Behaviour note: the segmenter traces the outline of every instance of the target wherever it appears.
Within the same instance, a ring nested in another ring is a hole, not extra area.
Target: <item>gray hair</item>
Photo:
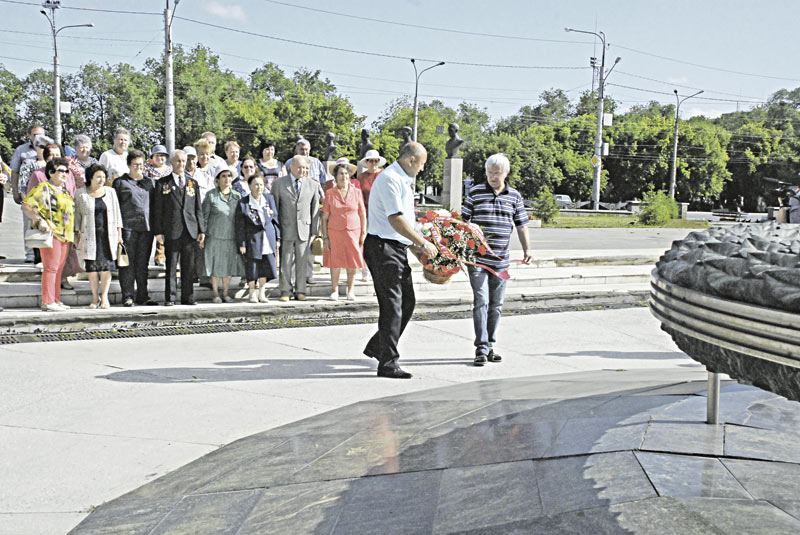
[[[311,162],[309,157],[304,155],[296,155],[292,157],[292,162],[297,161],[303,162],[304,163],[310,166]]]
[[[508,159],[506,155],[502,153],[497,153],[490,156],[486,161],[485,165],[485,169],[488,171],[490,167],[493,168],[500,168],[504,174],[510,171],[510,164]]]
[[[296,143],[296,147],[300,145],[308,146],[309,148],[309,150],[311,146],[309,141],[305,139],[299,139]]]
[[[178,149],[176,149],[171,152],[169,156],[169,161],[173,161],[177,156],[182,155],[185,157],[187,156],[185,151]]]
[[[115,139],[120,135],[122,134],[127,135],[130,137],[130,133],[127,129],[122,127],[117,127],[114,133],[114,139]]]
[[[83,145],[88,145],[91,149],[92,145],[92,142],[88,135],[84,134],[76,134],[73,139],[73,145],[76,147]]]

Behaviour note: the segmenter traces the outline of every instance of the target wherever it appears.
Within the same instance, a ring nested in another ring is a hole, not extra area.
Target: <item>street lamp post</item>
[[[597,130],[596,137],[594,155],[592,159],[593,167],[593,177],[592,202],[593,210],[599,210],[601,174],[602,168],[602,135],[604,103],[604,94],[605,80],[619,61],[621,61],[621,57],[617,57],[614,63],[608,73],[605,72],[605,57],[606,47],[605,34],[602,32],[595,32],[580,30],[569,28],[565,28],[565,32],[573,32],[593,35],[597,37],[601,40],[602,46],[601,63],[599,73],[598,102]]]
[[[170,0],[166,0],[166,7],[164,12],[165,30],[165,138],[167,151],[170,153],[175,149],[175,116],[174,93],[173,52],[172,34],[171,28],[174,16],[174,12],[180,0],[175,0],[172,11],[170,8]]]
[[[669,194],[671,198],[675,199],[676,184],[678,136],[679,132],[679,111],[681,103],[704,92],[703,89],[697,92],[681,99],[676,88],[674,92],[677,104],[676,107],[673,148],[673,152],[671,164]]]
[[[40,12],[47,18],[50,23],[53,41],[54,53],[53,61],[54,81],[53,91],[54,107],[54,141],[57,145],[61,145],[62,141],[61,111],[60,108],[60,86],[59,59],[57,45],[57,36],[59,32],[67,28],[82,27],[94,27],[93,23],[74,25],[67,25],[56,29],[55,14],[56,9],[60,8],[60,1],[49,0],[45,0],[42,5],[45,8],[50,10],[50,16],[43,8]]]
[[[417,72],[416,61],[412,58],[410,61],[414,67],[415,73],[415,92],[413,110],[413,126],[412,135],[413,141],[417,141],[418,110],[418,91],[419,79],[424,72],[439,66],[445,65],[444,60],[436,64],[426,68],[419,72]]]

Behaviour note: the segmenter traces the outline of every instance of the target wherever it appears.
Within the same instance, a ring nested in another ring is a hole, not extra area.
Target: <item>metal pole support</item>
[[[708,372],[708,386],[707,409],[707,423],[715,425],[719,424],[719,407],[720,385],[720,376],[718,373]]]

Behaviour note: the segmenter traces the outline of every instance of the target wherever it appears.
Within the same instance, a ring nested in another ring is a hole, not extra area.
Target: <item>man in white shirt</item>
[[[217,142],[217,138],[213,132],[207,131],[202,134],[200,138],[204,139],[208,142],[210,149],[210,154],[211,176],[215,178],[219,170],[229,168],[224,158],[220,157],[215,153]]]
[[[113,144],[113,148],[103,153],[98,162],[108,170],[108,181],[111,182],[118,177],[130,172],[127,163],[127,154],[130,141],[130,135],[127,129],[120,127],[115,130]]]
[[[427,159],[427,151],[420,143],[412,142],[405,145],[397,161],[380,173],[375,180],[371,188],[368,218],[368,233],[364,243],[364,256],[372,277],[379,305],[378,332],[371,337],[363,353],[379,361],[377,376],[382,377],[407,379],[413,376],[398,366],[399,353],[397,346],[400,337],[412,315],[415,307],[415,298],[407,252],[408,247],[413,245],[424,250],[425,254],[432,258],[438,253],[438,249],[415,230],[416,222],[413,187],[417,174],[423,169]]]

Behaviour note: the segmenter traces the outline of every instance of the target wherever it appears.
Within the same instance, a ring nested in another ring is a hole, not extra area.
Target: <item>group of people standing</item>
[[[129,132],[118,128],[113,145],[97,162],[90,155],[91,141],[84,136],[75,137],[76,153],[65,159],[40,126],[30,129],[30,143],[18,148],[12,161],[12,187],[15,201],[22,204],[26,228],[52,233],[52,246],[42,248],[42,310],[57,311],[69,308],[61,302],[59,282],[73,243],[89,275],[93,293],[91,307],[107,308],[111,272],[123,253],[128,261],[118,267],[124,306],[157,304],[148,293],[148,267],[154,242],[163,245],[166,270],[164,305],[174,305],[178,297],[176,272],[180,262],[182,304],[192,305],[196,270],[209,278],[215,303],[232,302],[229,292],[232,276],[246,279],[251,303],[267,303],[266,282],[279,277],[280,301],[306,300],[307,284],[311,283],[311,241],[318,236],[323,242],[323,265],[330,268],[333,300],[338,300],[340,271],[346,270],[346,299],[354,299],[353,287],[357,270],[367,267],[372,276],[379,307],[378,331],[369,339],[363,354],[378,360],[378,377],[411,378],[399,365],[398,342],[413,313],[416,304],[407,251],[410,246],[433,258],[439,249],[418,232],[414,203],[414,184],[427,159],[427,150],[416,141],[404,144],[396,161],[383,170],[386,160],[374,149],[367,150],[358,167],[341,158],[327,168],[310,154],[310,143],[298,139],[294,156],[284,163],[275,159],[275,143],[262,142],[256,157],[239,160],[240,146],[234,142],[225,143],[226,160],[214,154],[217,138],[209,131],[193,145],[167,155],[164,146],[154,146],[148,162],[142,151],[128,150]],[[474,298],[475,366],[503,360],[494,350],[507,280],[494,274],[508,269],[510,236],[516,229],[523,251],[522,263],[531,262],[526,213],[520,194],[506,183],[510,168],[507,156],[494,153],[485,163],[486,179],[472,186],[462,207],[462,218],[482,227],[492,253],[479,254],[476,264],[467,267]]]
[[[256,156],[239,159],[240,147],[234,140],[224,144],[226,159],[215,155],[216,136],[208,131],[192,145],[168,154],[165,147],[157,144],[148,154],[130,148],[130,133],[121,127],[114,134],[113,147],[96,159],[91,156],[92,141],[85,135],[75,136],[73,155],[62,159],[61,148],[44,135],[43,127],[30,128],[30,141],[15,150],[10,180],[15,201],[23,206],[25,228],[53,233],[53,247],[38,247],[26,252],[26,262],[42,264],[42,311],[56,311],[69,309],[61,300],[60,291],[69,281],[65,278],[81,269],[88,272],[92,291],[91,308],[110,308],[108,295],[112,271],[118,268],[123,306],[158,305],[147,287],[150,261],[166,266],[164,305],[195,304],[194,283],[210,285],[215,303],[234,301],[229,294],[232,278],[240,277],[249,289],[248,300],[253,303],[267,303],[266,282],[280,277],[280,300],[306,300],[308,283],[313,283],[312,241],[316,238],[324,242],[323,264],[334,274],[332,299],[337,299],[340,270],[347,269],[347,299],[354,299],[353,282],[357,269],[365,267],[361,250],[366,232],[366,202],[371,184],[384,161],[376,151],[362,162],[365,172],[361,181],[355,175],[356,166],[342,160],[327,168],[310,154],[310,142],[298,139],[294,156],[284,163],[275,158],[276,144],[266,139],[256,150]],[[78,268],[66,274],[70,254]],[[179,264],[181,283],[180,293],[176,284]]]

